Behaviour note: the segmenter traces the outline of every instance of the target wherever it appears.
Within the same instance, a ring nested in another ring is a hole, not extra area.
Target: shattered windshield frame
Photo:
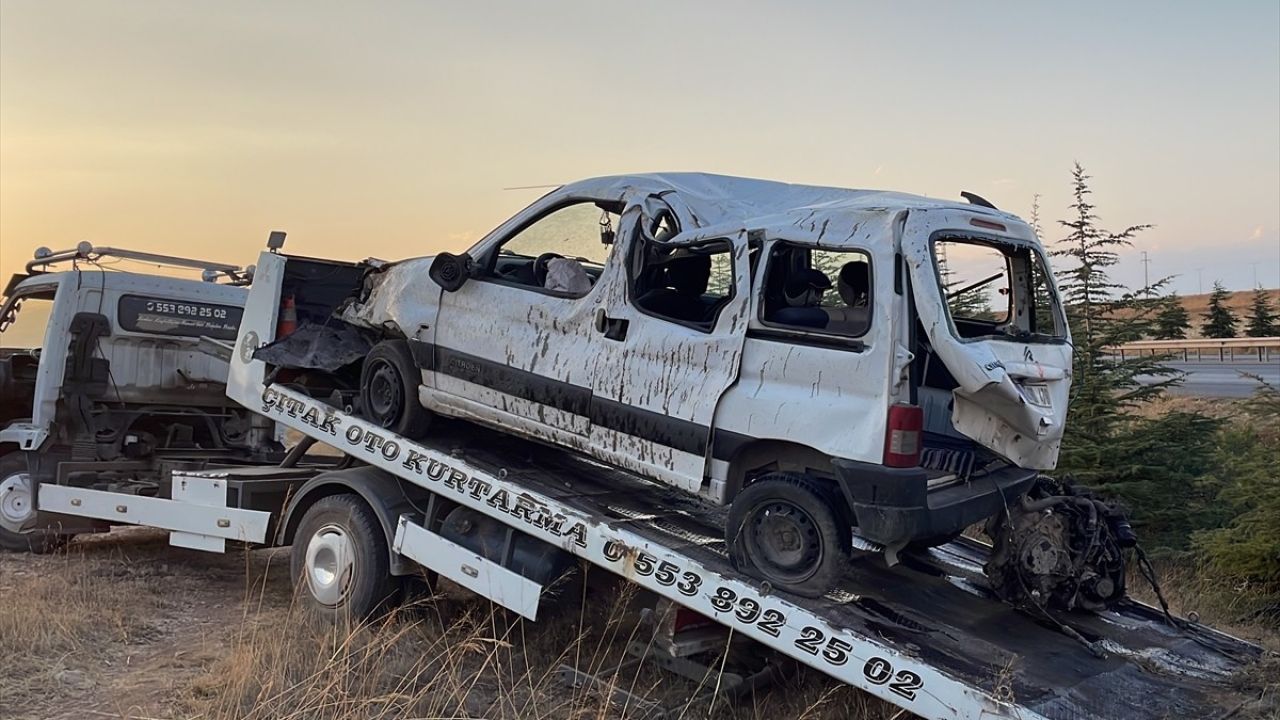
[[[1067,343],[1068,331],[1060,297],[1051,278],[1051,272],[1042,249],[1030,243],[1011,241],[1007,238],[979,234],[941,231],[930,237],[930,249],[937,286],[944,303],[951,333],[962,342],[996,339],[1041,343]],[[1003,272],[969,284],[948,283],[946,268],[940,258],[939,246],[945,244],[980,246],[996,250],[1005,257],[1005,268]],[[1007,310],[1004,315],[990,318],[956,316],[954,298],[980,290],[1003,279],[1007,286]]]

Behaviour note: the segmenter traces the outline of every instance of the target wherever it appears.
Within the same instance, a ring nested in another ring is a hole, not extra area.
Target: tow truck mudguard
[[[296,493],[296,497],[289,505],[278,529],[277,545],[292,544],[294,534],[305,512],[317,499],[337,493],[350,492],[359,496],[372,508],[386,534],[392,576],[407,575],[415,572],[415,566],[391,548],[401,514],[418,515],[427,504],[428,494],[421,488],[375,467],[359,466],[321,473],[304,484]]]
[[[1011,466],[930,492],[928,488],[929,473],[923,468],[891,468],[876,464],[836,458],[832,462],[840,488],[854,515],[860,536],[886,547],[899,548],[911,542],[947,537],[987,518],[1012,504],[1030,489],[1038,476],[1038,471]]]

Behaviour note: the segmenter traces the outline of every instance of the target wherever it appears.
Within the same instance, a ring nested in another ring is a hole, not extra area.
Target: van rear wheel
[[[829,495],[816,480],[804,474],[781,472],[762,476],[744,489],[732,502],[726,534],[731,560],[736,568],[752,576],[770,582],[774,587],[808,597],[818,597],[834,589],[847,566],[851,545],[851,527],[835,510]]]
[[[361,375],[360,396],[362,413],[370,421],[397,434],[411,438],[421,438],[428,429],[432,418],[431,413],[422,407],[418,399],[419,380],[421,375],[406,341],[397,339],[383,341],[374,346],[363,362]]]

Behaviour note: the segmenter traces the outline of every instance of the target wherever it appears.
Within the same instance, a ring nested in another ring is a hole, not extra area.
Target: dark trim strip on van
[[[739,450],[756,438],[717,428],[712,442],[710,427],[594,395],[590,389],[523,370],[457,350],[412,339],[409,343],[416,364],[423,370],[437,372],[529,401],[588,418],[592,424],[688,453],[705,456],[710,443],[714,459],[729,460]]]

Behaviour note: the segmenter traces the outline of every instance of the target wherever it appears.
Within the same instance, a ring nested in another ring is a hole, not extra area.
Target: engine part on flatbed
[[[1102,610],[1125,596],[1125,560],[1123,549],[1134,546],[1136,538],[1122,511],[1072,483],[1042,476],[1020,502],[989,522],[988,533],[995,540],[994,549],[984,569],[993,588],[1001,598],[1013,604],[1030,603],[1042,608]]]

